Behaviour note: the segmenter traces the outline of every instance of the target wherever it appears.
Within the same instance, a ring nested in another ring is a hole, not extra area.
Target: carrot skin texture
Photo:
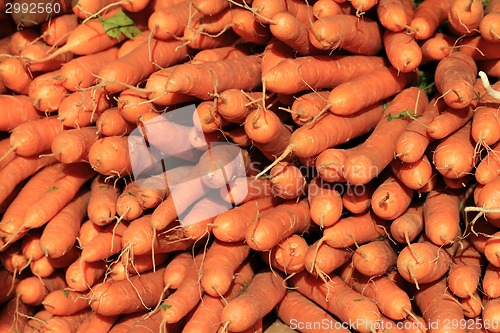
[[[262,318],[273,309],[286,294],[286,290],[283,283],[283,277],[280,273],[267,271],[261,271],[255,275],[253,279],[248,286],[245,293],[228,303],[221,313],[221,318],[222,322],[229,322],[228,329],[232,331],[241,332],[249,328],[256,323],[258,319]],[[248,311],[240,311],[237,309],[242,309],[243,305]]]
[[[64,277],[60,274],[55,274],[48,278],[39,279],[38,277],[33,276],[25,279],[21,281],[18,285],[16,289],[16,294],[23,303],[31,305],[40,305],[45,297],[52,291],[64,288],[66,286],[65,284]]]
[[[160,269],[155,272],[150,272],[137,276],[130,277],[131,282],[126,280],[114,282],[106,282],[93,287],[90,296],[92,300],[90,305],[93,310],[100,314],[109,316],[110,315],[126,314],[139,311],[144,308],[139,297],[140,296],[145,304],[150,307],[156,305],[163,289],[163,269]],[[112,296],[113,292],[118,293],[125,288],[131,289],[130,282],[137,288],[139,295],[135,292],[132,291],[117,299]],[[128,302],[124,302],[123,297],[125,296],[130,297]],[[152,293],[153,290],[157,292]]]
[[[2,94],[0,97],[0,103],[5,106],[5,110],[3,111],[3,115],[0,122],[0,129],[7,132],[12,130],[23,123],[32,120],[38,120],[41,116],[36,110],[33,106],[29,97],[22,95],[12,95]]]
[[[290,278],[291,284],[295,287],[298,292],[307,297],[344,322],[349,322],[353,323],[353,328],[360,332],[368,333],[379,322],[381,314],[375,303],[352,289],[339,277],[332,274],[327,283],[305,272],[301,272]]]
[[[451,0],[443,1],[432,1],[427,0],[424,5],[419,5],[415,11],[414,15],[409,25],[411,29],[415,34],[415,38],[418,40],[424,40],[432,36],[438,27],[440,23],[447,19],[449,9],[451,5]]]
[[[413,37],[403,32],[395,32],[387,30],[384,34],[383,39],[385,49],[390,62],[394,68],[401,72],[409,72],[413,71],[421,64],[423,56],[421,49]]]

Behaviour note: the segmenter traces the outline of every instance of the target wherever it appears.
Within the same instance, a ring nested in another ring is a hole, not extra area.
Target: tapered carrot
[[[106,271],[106,261],[89,262],[85,262],[78,258],[66,269],[65,276],[67,286],[73,290],[82,292],[87,291],[99,282],[103,277]]]
[[[111,103],[106,92],[103,88],[99,87],[86,90],[82,92],[75,92],[66,97],[61,103],[58,110],[58,118],[62,123],[65,126],[73,128],[85,127],[95,122],[99,114],[103,112],[111,106]]]
[[[243,294],[228,303],[222,312],[221,319],[225,328],[232,331],[243,331],[249,328],[256,323],[258,319],[262,318],[271,311],[273,307],[277,305],[286,294],[286,290],[283,281],[283,276],[277,272],[265,271],[259,271],[254,277]],[[244,307],[248,311],[239,311]]]
[[[69,315],[74,314],[84,309],[89,306],[86,298],[86,294],[81,292],[77,292],[67,289],[61,289],[59,290],[55,290],[50,293],[43,299],[42,304],[46,310],[50,312],[55,315],[61,316],[65,316]]]
[[[303,270],[305,266],[305,257],[309,247],[305,239],[298,235],[293,235],[281,241],[272,249],[269,255],[267,253],[261,252],[262,256],[265,261],[270,263],[271,266],[278,269],[286,274],[292,274],[297,273]]]
[[[88,156],[91,145],[96,141],[98,137],[96,131],[96,127],[89,126],[81,128],[65,130],[58,134],[53,140],[51,144],[51,149],[52,153],[58,161],[66,164],[83,162],[88,160]]]
[[[453,32],[457,33],[461,35],[471,34],[474,30],[478,28],[484,16],[484,10],[483,5],[481,1],[475,0],[471,1],[467,1],[453,0],[450,5],[448,16],[448,24],[452,27]]]
[[[332,113],[340,115],[351,115],[384,99],[396,94],[416,81],[416,75],[414,72],[408,73],[399,73],[394,67],[389,68],[382,68],[369,73],[365,74],[343,83],[333,89],[330,94],[328,100],[329,109]],[[371,91],[370,97],[366,96],[362,98],[357,97],[353,92],[360,93],[363,91]]]
[[[152,102],[148,104],[163,106],[174,105],[194,101],[196,98],[190,95],[178,92],[171,92],[166,90],[166,87],[169,81],[171,75],[180,65],[175,65],[170,67],[157,71],[149,76],[146,83],[146,89],[148,92],[147,96]],[[137,103],[131,103],[134,109],[138,108],[143,109],[147,109],[148,103],[145,98],[144,100]],[[126,90],[130,96],[138,95],[138,93],[131,90],[130,91]],[[130,97],[126,98],[130,100]],[[124,99],[125,104],[126,99]],[[140,113],[145,113],[144,111]]]
[[[358,247],[354,253],[352,259],[353,267],[360,273],[367,277],[381,276],[388,272],[396,263],[397,254],[386,240],[376,240]]]
[[[384,61],[381,57],[375,56],[353,55],[344,55],[340,56],[308,56],[286,59],[278,64],[268,71],[264,72],[262,78],[266,83],[266,88],[274,92],[290,94],[305,90],[312,88],[318,89],[327,88],[332,88],[342,83],[352,79],[360,75],[384,67]]]
[[[422,116],[412,121],[398,139],[396,146],[396,156],[404,162],[411,163],[421,159],[428,145],[433,139],[428,135],[427,130],[428,124],[441,112],[445,110],[446,106],[444,101],[433,98],[429,103],[428,107],[424,111]]]
[[[406,243],[409,245],[422,231],[424,227],[423,212],[423,205],[411,205],[405,213],[393,221],[390,228],[390,232],[393,239],[400,243]]]
[[[330,184],[321,180],[320,178],[316,177],[310,181],[307,192],[308,192],[308,199],[310,207],[311,217],[312,221],[321,227],[329,227],[336,223],[341,217],[343,205],[342,202],[342,198],[339,192]]]
[[[279,64],[282,60],[286,59],[291,58],[294,53],[293,49],[289,47],[284,43],[277,39],[273,38],[267,45],[262,55],[262,75],[264,76],[266,72],[267,72],[275,66]]]
[[[89,88],[96,80],[95,76],[103,66],[117,58],[118,48],[114,47],[109,48],[109,49],[99,52],[75,58],[63,65],[60,70],[61,72],[62,85],[67,89],[74,92],[81,88]]]
[[[421,64],[422,58],[422,52],[420,47],[412,36],[407,34],[404,32],[395,32],[387,30],[383,36],[384,47],[390,62],[394,68],[401,72],[409,72],[413,71]]]
[[[169,92],[179,92],[192,95],[202,99],[209,99],[215,88],[213,82],[216,82],[216,87],[218,91],[223,91],[229,88],[237,88],[245,90],[251,90],[258,86],[260,82],[260,68],[261,58],[258,56],[248,56],[235,59],[230,59],[212,63],[207,63],[195,65],[191,64],[184,64],[176,69],[171,75],[165,89]],[[234,74],[233,67],[244,69],[244,75],[240,77]],[[229,72],[233,74],[228,76]]]
[[[272,37],[272,35],[270,32],[269,26],[258,21],[257,16],[254,16],[250,11],[244,10],[238,10],[232,12],[232,30],[239,36],[245,40],[258,45],[266,45]]]
[[[294,233],[300,233],[306,231],[310,225],[310,214],[308,201],[304,199],[296,203],[289,201],[269,210],[262,212],[254,224],[247,228],[245,235],[246,243],[252,248],[258,250],[269,250],[273,247],[280,241],[288,237]]]
[[[261,212],[262,212],[277,205],[281,201],[271,196],[267,196],[262,198],[249,201],[239,206],[225,212],[216,217],[213,223],[212,232],[217,239],[226,242],[237,242],[245,239],[245,230],[250,227],[253,222],[257,219]]]
[[[201,269],[201,285],[204,291],[210,295],[215,297],[220,295],[224,295],[229,289],[233,279],[233,275],[236,270],[248,256],[250,252],[250,247],[243,243],[226,243],[216,240],[210,247],[203,262],[203,265]]]
[[[478,288],[482,272],[482,266],[484,266],[484,258],[480,252],[475,249],[469,241],[465,240],[463,247],[458,249],[454,257],[454,263],[451,265],[447,280],[450,291],[452,291],[454,295],[461,298],[472,297]]]
[[[90,220],[97,225],[104,225],[111,222],[116,213],[116,204],[119,193],[119,188],[105,182],[104,176],[98,176],[92,181],[91,190],[91,197],[89,198],[89,202],[87,206],[87,213]]]
[[[441,23],[447,19],[448,13],[451,6],[451,0],[443,1],[426,0],[425,3],[419,5],[415,11],[414,16],[410,22],[410,30],[415,34],[415,38],[419,40],[424,40],[430,37],[437,29],[440,23]]]
[[[412,17],[405,8],[403,1],[399,0],[379,0],[376,11],[380,24],[390,31],[398,32],[404,30],[408,25]]]
[[[299,126],[302,126],[310,122],[323,110],[326,105],[329,92],[325,90],[316,92],[306,93],[298,97],[293,103],[291,107],[292,120]]]
[[[3,215],[2,222],[6,222],[0,224],[0,230],[4,233],[4,238],[7,242],[6,247],[12,242],[22,237],[26,233],[22,230],[23,228],[25,215],[29,208],[49,191],[54,185],[54,183],[63,177],[64,164],[58,163],[44,168],[30,178],[16,198],[11,204]]]
[[[418,290],[420,284],[435,282],[442,278],[448,270],[450,265],[450,255],[444,250],[429,242],[423,242],[419,243],[414,243],[406,247],[398,254],[397,265],[398,271],[405,280],[416,285]]]
[[[119,316],[104,316],[96,313],[92,313],[89,317],[80,324],[76,332],[77,333],[97,333],[107,331],[109,331],[114,324],[117,320]]]
[[[126,175],[132,173],[132,168],[130,159],[130,155],[128,152],[128,137],[116,136],[101,138],[92,144],[89,150],[88,156],[90,164],[94,170],[103,175]]]
[[[475,154],[474,150],[475,144],[470,136],[471,126],[470,122],[460,129],[440,142],[436,148],[433,155],[433,162],[439,173],[448,178],[457,179],[469,174],[473,170],[475,163]],[[456,145],[460,146],[459,150],[455,149]]]
[[[28,94],[34,106],[38,111],[48,113],[56,111],[64,98],[68,95],[68,91],[62,86],[62,81],[59,70],[54,70],[56,71],[49,72],[36,77],[32,82],[29,89]]]
[[[86,164],[75,163],[66,165],[63,167],[62,172],[63,177],[57,181],[53,183],[53,185],[44,195],[44,196],[28,208],[24,217],[23,228],[36,228],[46,223],[52,218],[67,204],[71,201],[78,191],[83,185],[85,183],[95,175],[91,168]]]
[[[421,290],[417,291],[415,295],[415,300],[418,307],[420,310],[427,309],[422,312],[427,323],[435,323],[435,331],[445,331],[449,329],[445,324],[445,320],[452,320],[456,322],[464,322],[464,316],[460,306],[446,290],[446,281],[442,279],[435,282],[424,285]],[[460,327],[451,329],[456,332],[464,332],[466,331]]]
[[[380,218],[388,220],[392,220],[402,215],[409,206],[414,195],[414,191],[403,184],[398,179],[393,176],[390,176],[385,179],[383,183],[373,192],[371,202],[372,211]]]
[[[433,36],[425,40],[421,46],[422,54],[423,57],[422,62],[423,64],[432,61],[439,61],[443,59],[449,55],[453,51],[453,47],[455,42],[455,38],[446,34],[442,33],[435,33]]]
[[[21,249],[24,256],[33,260],[40,259],[44,255],[42,250],[40,246],[40,238],[43,231],[39,229],[35,229],[22,238],[21,243]]]
[[[180,322],[179,321],[184,317],[201,301],[201,296],[198,281],[199,281],[198,272],[200,269],[202,261],[202,254],[198,253],[190,263],[189,268],[184,277],[182,284],[170,295],[162,302],[161,308],[162,325]]]
[[[52,50],[52,47],[47,45],[43,41],[39,40],[40,41],[35,41],[26,46],[21,52],[20,55],[24,65],[28,71],[33,73],[40,72],[50,72],[59,69],[63,63],[69,61],[73,58],[73,54],[69,52],[60,53],[59,55],[49,60],[44,60],[49,52]]]
[[[344,176],[347,181],[355,185],[363,185],[367,183],[376,176],[387,166],[394,155],[398,138],[411,120],[421,114],[428,104],[428,100],[423,91],[417,88],[408,88],[399,93],[388,105],[383,117],[379,122],[370,136],[364,143],[354,149],[355,151],[347,157],[344,163]],[[381,141],[385,142],[384,150],[375,146]],[[399,117],[401,113],[400,109],[410,113],[408,116]]]
[[[275,37],[287,44],[300,54],[305,55],[317,52],[316,48],[311,45],[309,38],[308,27],[297,18],[288,12],[278,12],[271,18],[272,22],[270,25],[270,30],[274,37]]]
[[[13,91],[19,94],[27,95],[29,87],[33,79],[33,77],[29,74],[25,68],[21,59],[17,58],[9,58],[0,62],[0,78],[4,86]]]
[[[60,46],[65,44],[67,40],[69,33],[78,26],[78,17],[73,14],[65,14],[60,16],[54,17],[49,21],[45,23],[41,26],[41,35],[45,43],[52,46]]]
[[[46,278],[51,276],[56,272],[56,268],[53,266],[49,260],[49,258],[45,256],[37,260],[30,263],[30,270],[33,274],[34,275],[40,278]]]
[[[271,187],[271,193],[275,196],[288,200],[299,198],[304,192],[307,182],[303,175],[301,170],[296,166],[290,163],[281,162],[275,165],[270,171]]]
[[[153,39],[142,44],[126,55],[111,62],[103,66],[97,74],[99,81],[105,84],[105,89],[109,92],[113,93],[125,90],[128,85],[132,86],[140,82],[145,79],[158,68],[168,67],[180,61],[187,56],[187,47],[181,47],[182,42],[177,40],[165,41],[161,41]]]
[[[479,144],[483,144],[488,146],[492,146],[500,140],[500,122],[498,121],[497,112],[498,112],[497,108],[489,107],[478,107],[474,112],[472,122],[471,134],[475,142]]]
[[[496,299],[492,299],[484,302],[484,308],[482,312],[482,317],[485,323],[490,323],[486,325],[485,324],[485,328],[490,330],[494,332],[499,331],[500,321],[499,315],[500,305],[500,300]]]
[[[19,125],[25,122],[32,120],[36,120],[41,118],[41,114],[36,111],[32,104],[30,99],[26,96],[22,95],[12,95],[2,94],[0,97],[0,102],[5,108],[3,111],[3,116],[0,123],[0,129],[7,132],[12,130]]]
[[[376,55],[383,47],[381,30],[377,22],[368,18],[359,18],[353,15],[343,15],[341,14],[323,18],[314,22],[310,29],[309,36],[311,43],[319,49],[328,50],[340,48],[355,54],[366,55]]]
[[[435,74],[435,81],[437,90],[442,94],[443,98],[447,105],[455,109],[463,108],[469,105],[474,97],[473,87],[477,74],[477,67],[473,58],[462,52],[457,52],[451,54],[439,62]]]
[[[437,177],[437,171],[433,167],[426,155],[425,155],[420,159],[415,162],[411,163],[405,163],[398,159],[393,160],[390,165],[391,169],[396,177],[407,187],[411,189],[420,191],[433,179]]]
[[[296,291],[289,291],[277,306],[277,314],[280,320],[293,329],[303,325],[298,324],[303,322],[304,324],[308,322],[309,318],[312,318],[319,323],[323,322],[327,322],[329,327],[320,328],[308,327],[301,328],[302,332],[309,333],[315,332],[320,333],[332,332],[339,333],[344,333],[348,332],[348,328],[343,328],[341,324],[335,320],[332,316],[309,299]]]
[[[491,42],[496,42],[500,40],[498,22],[498,15],[500,12],[499,5],[497,1],[492,1],[486,6],[485,11],[485,15],[481,21],[479,25],[479,30],[482,37],[484,39]]]
[[[57,135],[62,132],[63,129],[61,124],[56,117],[48,117],[46,118],[42,118],[38,120],[33,120],[22,124],[13,129],[10,138],[11,149],[13,149],[18,155],[25,156],[29,156],[42,153],[50,149],[50,145],[53,138]]]
[[[381,315],[376,303],[350,288],[341,278],[332,274],[330,275],[327,283],[305,272],[301,272],[290,278],[291,283],[296,289],[300,293],[316,303],[342,321],[352,323],[352,328],[360,332],[369,332],[377,326],[380,320]]]
[[[18,285],[16,289],[16,294],[23,303],[31,305],[40,305],[44,298],[52,291],[64,288],[66,286],[65,284],[64,277],[59,273],[57,273],[48,278],[39,279],[38,277],[32,276],[22,280]]]
[[[410,298],[404,290],[402,289],[386,275],[375,277],[368,277],[361,274],[350,265],[345,265],[338,270],[339,275],[351,288],[376,302],[382,314],[394,320],[401,320],[407,317],[410,313],[412,308]]]
[[[459,210],[460,198],[456,195],[450,194],[437,190],[429,193],[424,204],[424,222],[426,234],[433,243],[439,246],[450,244],[457,240],[459,233]]]
[[[498,248],[500,243],[500,232],[496,232],[495,234],[491,235],[491,237],[485,244],[484,250],[484,254],[489,263],[490,263],[497,267],[500,267],[499,250]]]
[[[57,258],[63,256],[67,250],[72,248],[76,241],[81,223],[86,214],[86,210],[90,195],[90,192],[85,190],[77,194],[74,199],[63,208],[47,223],[40,239],[40,246],[45,255],[53,258]]]
[[[193,5],[193,2],[187,1],[180,1],[178,3],[156,11],[151,15],[148,21],[148,29],[152,32],[154,37],[161,40],[165,40],[172,39],[176,37],[181,37],[187,25],[190,21],[200,17],[201,15]]]
[[[39,170],[54,163],[55,159],[52,156],[39,158],[40,157],[29,157],[17,156],[0,170],[0,177],[5,179],[0,186],[0,202],[4,202],[7,198],[14,190],[16,186]]]
[[[147,95],[143,93],[135,91],[131,89],[128,89],[121,92],[117,100],[117,105],[123,118],[128,122],[132,124],[137,124],[137,119],[142,115],[149,112],[157,112],[156,108],[152,102],[148,102]],[[152,74],[148,80],[153,78],[154,74]],[[152,99],[156,102],[159,100]],[[159,72],[154,73],[161,73],[161,71],[157,71]]]
[[[486,268],[482,278],[482,287],[484,294],[491,298],[498,298],[500,294],[499,282],[500,280],[500,268],[490,263],[489,263]]]

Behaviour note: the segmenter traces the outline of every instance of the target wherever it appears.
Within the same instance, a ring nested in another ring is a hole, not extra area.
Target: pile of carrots
[[[121,332],[263,332],[275,317],[298,332],[500,333],[500,65],[500,0],[364,0],[117,0],[41,1],[45,13],[24,11],[32,1],[0,1],[0,332],[116,333]],[[169,116],[194,106],[187,125]]]

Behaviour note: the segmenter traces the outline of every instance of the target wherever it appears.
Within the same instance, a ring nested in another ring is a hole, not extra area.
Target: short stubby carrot
[[[413,198],[414,192],[413,190],[407,187],[395,177],[391,175],[385,179],[373,193],[372,196],[371,203],[372,211],[380,218],[388,220],[393,220],[402,215],[409,206]]]
[[[460,220],[460,198],[456,195],[435,189],[428,194],[424,203],[424,222],[425,232],[428,238],[437,246],[441,246],[453,243],[458,239],[460,230],[459,222]]]

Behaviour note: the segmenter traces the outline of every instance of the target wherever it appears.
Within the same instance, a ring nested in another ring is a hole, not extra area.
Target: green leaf
[[[416,84],[416,86],[424,91],[428,96],[433,94],[434,90],[435,83],[434,82],[434,77],[432,73],[427,72],[423,71],[419,71],[418,76],[418,80]]]
[[[401,113],[393,115],[392,114],[388,115],[387,120],[388,122],[394,119],[398,119],[408,117],[413,119],[416,118],[420,117],[422,115],[418,115],[416,114],[411,110],[405,110],[401,112]]]
[[[166,304],[162,304],[161,306],[164,311],[169,308],[171,308],[171,305]]]
[[[132,19],[126,15],[126,13],[121,10],[118,13],[111,17],[107,18],[100,18],[100,19],[107,34],[111,37],[119,39],[124,35],[130,39],[135,37],[141,34],[141,30],[137,27]]]
[[[382,112],[385,112],[386,111],[388,107],[388,103],[384,103],[382,106]]]
[[[66,298],[70,295],[69,294],[68,291],[67,291],[63,289],[61,290],[63,294]]]
[[[54,187],[56,186],[53,187],[48,190],[49,192],[53,192],[58,190],[58,187]]]

